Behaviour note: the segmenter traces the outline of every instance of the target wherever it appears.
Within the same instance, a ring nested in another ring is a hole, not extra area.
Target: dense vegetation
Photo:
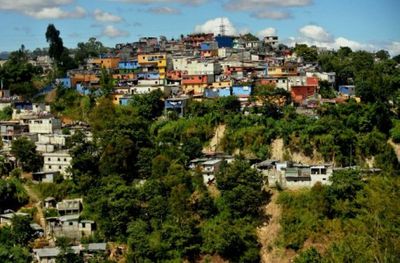
[[[51,110],[58,116],[86,122],[92,127],[94,140],[87,140],[82,132],[77,132],[67,141],[72,157],[71,180],[58,179],[52,184],[41,184],[35,187],[42,197],[53,196],[58,200],[67,197],[80,196],[84,198],[83,217],[95,220],[99,227],[93,241],[117,241],[128,245],[128,260],[132,262],[180,262],[184,259],[191,261],[213,255],[217,255],[232,262],[259,262],[259,246],[255,230],[264,219],[260,207],[269,201],[269,193],[263,189],[263,178],[243,157],[262,160],[271,157],[271,142],[281,137],[287,150],[285,157],[290,160],[290,152],[301,152],[309,156],[320,154],[325,162],[333,162],[337,166],[354,166],[367,167],[368,160],[373,160],[374,166],[382,169],[382,174],[372,176],[356,171],[336,173],[330,186],[315,185],[310,191],[281,192],[279,201],[283,209],[281,225],[282,231],[278,245],[301,253],[296,262],[395,262],[400,253],[398,219],[400,209],[396,203],[399,197],[399,162],[389,141],[400,142],[400,69],[395,60],[389,58],[385,52],[371,53],[342,48],[335,52],[319,53],[315,47],[297,45],[294,50],[308,62],[318,62],[324,71],[336,71],[338,79],[337,85],[355,83],[362,103],[352,100],[336,105],[323,105],[309,116],[296,113],[296,109],[290,105],[290,94],[283,90],[273,89],[269,86],[256,85],[251,99],[259,107],[241,109],[240,101],[233,96],[199,102],[191,101],[186,116],[180,119],[176,114],[163,114],[163,94],[159,91],[144,95],[136,95],[129,106],[115,106],[110,97],[112,80],[106,71],[102,71],[100,92],[85,96],[72,89],[58,86]],[[215,129],[220,123],[228,127],[219,149],[231,153],[241,153],[233,163],[224,165],[216,177],[216,186],[205,187],[200,170],[188,170],[189,161],[202,155],[202,151],[214,134]],[[101,43],[93,39],[78,45],[74,62],[69,55],[71,51],[65,48],[59,31],[50,24],[46,34],[55,68],[54,76],[61,76],[69,69],[105,51]],[[0,76],[15,94],[31,97],[38,91],[32,83],[43,73],[29,63],[26,51],[21,47],[0,70]],[[25,262],[29,260],[26,222],[17,218],[13,227],[2,228],[0,232],[0,262]],[[35,145],[24,137],[13,142],[11,151],[24,171],[36,171],[42,166],[35,149]],[[27,203],[27,195],[17,179],[0,180],[0,207],[16,209]],[[325,98],[336,97],[336,87],[321,82],[321,95]],[[0,119],[8,119],[11,113],[9,108],[0,112]],[[2,164],[2,174],[9,173]],[[314,245],[324,243],[324,248]]]
[[[399,230],[399,218],[400,208],[397,201],[400,196],[400,178],[386,175],[371,176],[355,171],[348,171],[334,174],[331,186],[316,185],[310,190],[298,192],[284,192],[280,194],[279,201],[283,208],[281,221],[282,231],[280,245],[291,249],[303,251],[296,260],[296,262],[397,262],[400,251]],[[307,243],[307,248],[303,246]],[[318,247],[317,251],[314,246]]]

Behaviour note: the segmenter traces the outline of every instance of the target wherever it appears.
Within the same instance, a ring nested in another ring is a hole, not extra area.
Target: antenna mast
[[[224,24],[223,18],[221,18],[220,33],[221,36],[224,36],[226,32],[226,26]]]

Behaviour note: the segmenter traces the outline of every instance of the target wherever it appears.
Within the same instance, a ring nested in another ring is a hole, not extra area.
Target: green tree
[[[60,31],[55,28],[54,24],[49,24],[45,35],[46,36],[46,40],[49,44],[49,56],[55,60],[58,65],[61,61],[61,60],[64,50],[63,42],[60,36]]]
[[[24,171],[37,171],[41,168],[43,164],[43,160],[41,156],[36,152],[36,145],[26,137],[22,137],[15,140],[13,141],[11,147],[11,153],[16,157],[17,161],[17,163],[21,166]]]

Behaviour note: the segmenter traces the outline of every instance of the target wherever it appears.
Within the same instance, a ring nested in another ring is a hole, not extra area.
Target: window
[[[73,224],[73,222],[69,222],[69,225],[72,226]]]
[[[62,169],[62,166],[59,166],[59,169]]]
[[[67,158],[64,158],[64,162],[68,161],[67,160]]]
[[[60,162],[60,158],[57,158],[57,161]]]
[[[49,164],[48,169],[52,169],[52,166],[50,165]]]
[[[48,158],[48,161],[51,161],[51,158]]]
[[[85,228],[85,223],[82,223],[82,228]]]

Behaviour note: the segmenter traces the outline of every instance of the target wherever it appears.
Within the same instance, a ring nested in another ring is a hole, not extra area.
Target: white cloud
[[[146,10],[147,12],[155,14],[167,14],[165,15],[179,14],[181,13],[180,10],[174,8],[168,7],[154,7]]]
[[[121,30],[120,30],[116,28],[112,25],[108,25],[103,29],[102,34],[110,38],[114,38],[121,37],[129,36],[129,32]]]
[[[312,0],[229,0],[224,5],[226,9],[240,11],[257,10],[264,9],[272,7],[297,7],[304,6],[308,5],[312,3]]]
[[[96,9],[94,12],[94,17],[96,21],[101,22],[107,22],[114,23],[121,22],[123,19],[120,17],[116,15],[114,15],[108,12],[103,11],[99,9]]]
[[[74,3],[74,0],[0,0],[0,10],[6,11],[17,12],[30,16],[37,19],[55,19],[78,18],[82,18],[86,16],[86,10],[78,5],[74,10],[66,10],[60,7]]]
[[[277,32],[277,30],[275,28],[269,27],[267,28],[266,28],[262,30],[257,33],[257,36],[262,39],[263,38],[267,36],[276,36]]]
[[[74,2],[74,0],[0,0],[0,10],[5,10],[14,11],[25,12],[26,10],[30,11],[35,10],[40,10],[44,8],[48,8],[57,7],[64,5],[70,4]]]
[[[26,11],[26,14],[33,17],[37,19],[57,19],[78,18],[82,18],[86,16],[86,10],[83,8],[78,6],[72,11],[65,11],[58,7],[44,8],[43,8],[38,11]]]
[[[225,28],[225,33],[228,35],[236,35],[238,31],[227,17],[221,17],[219,18],[212,19],[207,21],[203,24],[195,26],[195,30],[193,30],[197,33],[213,33],[217,36],[220,32],[220,28],[221,24],[224,24]]]
[[[263,11],[257,11],[253,13],[252,14],[253,17],[260,19],[272,19],[277,20],[286,19],[290,17],[291,17],[290,13],[281,11],[265,10]]]
[[[306,25],[299,30],[302,35],[303,36],[310,39],[310,40],[326,42],[330,41],[332,39],[330,34],[323,28],[319,26],[315,25]]]
[[[386,48],[392,56],[395,56],[400,54],[400,41],[395,41],[391,43],[386,47]]]
[[[310,46],[315,46],[330,49],[338,49],[345,46],[349,47],[353,50],[360,50],[375,51],[379,48],[372,44],[358,42],[358,41],[351,40],[341,36],[335,38],[330,34],[323,28],[319,26],[312,25],[308,25],[303,27],[299,29],[300,36],[295,37],[291,37],[284,42],[289,46],[293,46],[296,44],[306,44]]]
[[[145,4],[164,3],[179,3],[189,5],[199,5],[207,2],[210,0],[109,0],[112,1],[116,1],[128,3],[141,4]]]

